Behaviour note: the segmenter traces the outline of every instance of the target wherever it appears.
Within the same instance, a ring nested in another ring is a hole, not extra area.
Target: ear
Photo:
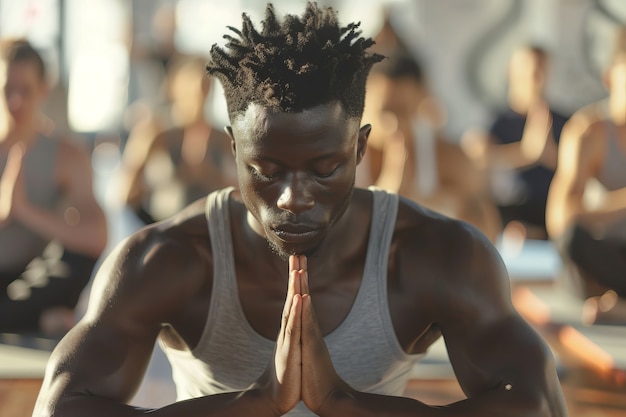
[[[371,124],[367,124],[363,126],[359,129],[357,141],[357,166],[361,161],[365,154],[367,146],[367,142],[371,131]]]
[[[231,150],[234,157],[236,160],[236,145],[234,136],[233,131],[231,126],[225,126],[224,129],[225,133],[228,135],[231,140]]]

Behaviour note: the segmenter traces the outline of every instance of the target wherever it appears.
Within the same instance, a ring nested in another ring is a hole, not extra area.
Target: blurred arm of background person
[[[611,158],[620,158],[626,161],[626,84],[626,55],[622,53],[615,60],[607,73],[606,80],[609,91],[609,100],[590,105],[578,111],[564,127],[562,148],[559,153],[559,164],[550,189],[547,210],[547,225],[551,238],[557,238],[569,227],[576,223],[592,230],[603,232],[616,223],[626,218],[626,178],[622,178],[623,185],[617,183],[611,178],[603,178],[603,171]],[[596,202],[595,207],[585,204],[585,191],[589,183],[594,179],[598,180],[605,186],[606,192],[602,199]],[[610,147],[613,139],[618,146],[616,150]]]
[[[519,141],[503,142],[493,127],[489,133],[470,128],[462,138],[462,145],[468,155],[484,168],[500,168],[519,169],[539,164],[551,169],[556,168],[557,156],[557,146],[552,129],[553,116],[548,105],[543,96],[548,63],[548,58],[546,52],[538,47],[529,46],[518,49],[511,56],[508,72],[508,92],[507,101],[511,111],[525,119],[523,130]]]
[[[139,119],[131,132],[123,154],[121,174],[121,199],[146,223],[161,220],[174,214],[186,205],[216,189],[236,184],[236,171],[229,138],[223,131],[210,123],[204,106],[211,89],[211,80],[204,71],[204,62],[201,58],[180,56],[169,64],[166,85],[168,95],[170,115],[162,115],[153,110]],[[170,126],[160,118],[173,120]]]
[[[12,219],[37,232],[48,240],[57,240],[62,246],[97,259],[105,248],[107,240],[107,229],[105,217],[93,194],[91,162],[88,151],[72,140],[65,138],[59,140],[55,174],[57,183],[63,194],[63,212],[50,211],[31,203],[26,195],[22,167],[23,159],[27,150],[23,145],[15,144],[9,152],[7,163],[0,184],[0,191],[3,195],[0,204],[0,216],[6,222]]]
[[[380,188],[397,193],[429,208],[447,215],[473,224],[494,241],[500,230],[500,221],[494,205],[491,209],[487,194],[486,179],[457,144],[448,141],[441,135],[441,128],[445,123],[445,112],[437,101],[429,92],[422,78],[421,68],[415,59],[403,51],[391,51],[388,60],[376,65],[369,76],[364,121],[373,123],[368,145],[368,158],[363,165],[372,184]]]

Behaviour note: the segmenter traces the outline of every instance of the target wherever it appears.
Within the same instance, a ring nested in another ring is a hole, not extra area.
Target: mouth
[[[276,236],[282,241],[288,243],[299,243],[309,241],[317,236],[320,232],[320,228],[303,225],[283,225],[276,228],[271,229]]]

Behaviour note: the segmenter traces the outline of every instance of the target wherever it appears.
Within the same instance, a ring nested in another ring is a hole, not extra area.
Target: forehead
[[[274,111],[257,104],[251,104],[245,112],[235,118],[232,122],[232,127],[238,150],[257,153],[281,147],[286,151],[290,149],[299,149],[303,151],[346,149],[354,146],[360,119],[347,116],[341,104],[333,102],[295,113]]]

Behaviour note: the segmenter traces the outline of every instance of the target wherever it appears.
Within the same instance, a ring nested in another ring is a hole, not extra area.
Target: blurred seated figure
[[[83,289],[88,282],[97,259],[106,246],[107,228],[104,215],[93,195],[91,162],[88,152],[71,139],[52,137],[48,119],[39,112],[48,90],[44,63],[40,55],[26,40],[4,40],[0,46],[0,82],[3,92],[0,102],[0,229],[0,332],[63,334],[73,325],[73,310]]]
[[[462,146],[473,160],[489,174],[493,198],[498,207],[505,229],[518,228],[523,236],[538,239],[546,239],[545,210],[548,191],[556,165],[558,143],[561,131],[567,119],[550,108],[544,97],[544,90],[549,58],[546,50],[536,46],[524,46],[515,50],[510,59],[508,71],[508,108],[496,116],[487,133],[480,132],[475,129],[468,130],[462,139]]]
[[[606,75],[605,81],[609,91],[608,99],[590,105],[576,112],[564,128],[556,173],[550,190],[547,209],[547,225],[551,238],[557,241],[567,265],[573,273],[583,297],[587,298],[584,321],[601,323],[618,322],[626,324],[626,216],[626,55],[623,51],[615,55]]]
[[[446,141],[439,130],[445,121],[445,115],[434,98],[430,94],[425,84],[421,67],[415,59],[402,50],[395,50],[388,58],[374,67],[368,78],[364,122],[373,124],[365,157],[358,169],[357,185],[364,186],[372,184],[389,191],[395,192],[443,214],[472,223],[493,241],[501,229],[496,209],[488,202],[484,178],[458,145]]]
[[[139,218],[147,224],[167,218],[197,199],[217,189],[236,184],[236,170],[228,136],[220,129],[209,124],[205,113],[205,103],[210,90],[211,79],[205,73],[203,60],[195,57],[181,57],[172,63],[169,73],[168,88],[172,103],[171,111],[175,126],[171,127],[162,126],[160,115],[153,112],[142,117],[131,131],[123,153],[121,182],[123,202],[135,211]]]

